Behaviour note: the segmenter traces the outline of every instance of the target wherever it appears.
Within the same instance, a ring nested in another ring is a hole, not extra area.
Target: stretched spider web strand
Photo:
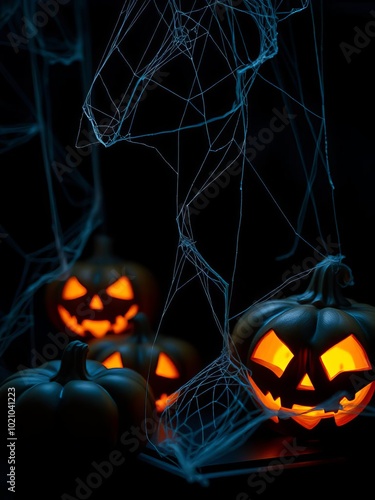
[[[244,2],[237,8],[228,2],[194,2],[183,10],[183,2],[170,2],[160,9],[157,2],[145,2],[137,9],[136,3],[125,4],[118,24],[83,106],[83,117],[87,117],[99,142],[108,147],[119,141],[139,144],[155,150],[176,175],[176,222],[179,235],[172,281],[162,315],[163,320],[179,291],[198,280],[205,295],[214,321],[224,340],[222,352],[216,360],[179,390],[177,397],[162,414],[163,439],[154,448],[179,468],[182,475],[192,480],[203,480],[198,470],[215,457],[239,446],[250,436],[259,423],[271,417],[271,413],[250,410],[251,404],[245,373],[232,367],[229,356],[229,321],[237,316],[229,316],[235,279],[242,221],[244,172],[250,166],[297,239],[314,248],[301,234],[307,203],[312,203],[319,228],[319,218],[313,191],[319,161],[327,160],[327,147],[324,156],[320,148],[322,140],[326,137],[324,107],[322,115],[306,106],[303,97],[302,81],[295,66],[298,99],[279,84],[268,82],[292,102],[299,104],[303,110],[315,146],[309,171],[298,137],[298,129],[292,124],[307,186],[297,224],[291,222],[253,163],[246,156],[246,139],[249,122],[248,111],[248,96],[266,61],[271,60],[278,54],[277,23],[308,7],[309,2],[302,2],[299,8],[283,11],[280,3],[276,6],[271,2]],[[238,184],[239,222],[235,234],[233,267],[230,281],[225,280],[209,263],[208,259],[198,250],[202,245],[196,240],[192,210],[202,194],[235,162],[239,163],[241,172]],[[155,29],[144,44],[138,59],[130,57],[127,45],[131,32],[141,20],[150,6],[159,15]],[[162,122],[139,123],[138,116],[146,105],[155,100],[176,103],[174,123]],[[184,163],[184,149],[187,133],[197,129],[204,134],[205,152],[195,155],[194,162]],[[224,81],[231,83],[234,88],[230,103],[219,110],[209,107],[210,92],[217,90]],[[257,30],[259,49],[257,55],[252,56],[238,16],[248,14]],[[210,82],[202,79],[209,49],[220,55],[225,70]],[[170,72],[180,59],[190,71],[190,87],[180,89]],[[120,91],[113,88],[110,69],[112,60],[124,62],[127,76]],[[211,287],[217,288],[224,298],[220,308],[214,306]],[[317,132],[309,116],[319,119],[320,125]],[[288,62],[296,64],[295,53]],[[218,15],[225,12],[225,21]],[[322,73],[318,70],[318,78],[322,79]],[[94,99],[101,92],[102,99]],[[208,393],[207,402],[201,402]],[[146,97],[147,87],[152,88]],[[160,77],[164,69],[165,79]],[[168,134],[169,141],[162,140]],[[108,121],[100,123],[103,117]],[[219,308],[223,311],[220,319]]]
[[[76,61],[81,65],[83,80],[80,87],[83,92],[87,91],[85,76],[90,74],[89,59],[85,53],[90,51],[90,34],[80,21],[87,9],[87,2],[81,2],[73,8],[73,17],[76,21],[76,31],[73,36],[58,14],[48,21],[55,24],[54,36],[46,35],[42,29],[37,30],[28,38],[26,46],[20,46],[19,53],[14,57],[27,56],[30,62],[30,73],[25,75],[24,82],[28,76],[31,96],[28,96],[24,88],[14,80],[5,63],[0,67],[15,94],[33,119],[16,125],[3,126],[0,132],[2,136],[12,135],[12,140],[7,147],[1,149],[1,153],[39,140],[40,162],[46,183],[50,209],[53,240],[42,247],[31,252],[8,231],[6,243],[17,255],[22,266],[16,290],[8,311],[2,315],[0,329],[0,351],[2,355],[17,336],[28,334],[32,347],[34,343],[34,328],[35,324],[34,303],[36,293],[47,283],[68,269],[81,254],[92,232],[101,221],[101,199],[98,158],[94,150],[91,155],[93,179],[93,184],[76,170],[75,176],[56,185],[54,167],[55,159],[61,157],[66,153],[53,123],[54,111],[50,94],[50,80],[54,68],[61,64],[69,69]],[[16,32],[21,32],[23,19],[32,19],[38,6],[28,0],[13,5],[11,12],[4,5],[0,9],[3,14],[4,28],[8,22]],[[67,204],[76,207],[82,212],[70,226],[63,228],[61,207],[57,204],[56,189],[60,189]],[[69,189],[73,183],[86,195],[77,200],[73,197]],[[10,50],[14,48],[10,37],[9,43],[2,44]],[[11,56],[7,62],[13,61]]]

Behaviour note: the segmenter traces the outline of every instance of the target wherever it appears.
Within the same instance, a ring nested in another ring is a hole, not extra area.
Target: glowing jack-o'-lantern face
[[[104,289],[93,290],[91,286],[91,292],[78,280],[77,276],[72,276],[66,282],[63,287],[61,297],[61,303],[57,305],[57,310],[63,323],[72,331],[78,335],[83,336],[90,334],[96,338],[102,337],[110,332],[116,334],[124,332],[128,327],[128,321],[137,314],[139,307],[134,301],[134,292],[130,281],[126,276],[122,276],[116,280]],[[85,311],[79,316],[70,313],[70,311]],[[110,304],[110,308],[106,308],[106,304]]]
[[[167,404],[171,403],[179,388],[199,371],[201,367],[201,360],[196,348],[182,339],[160,335],[156,337],[150,326],[146,315],[138,313],[131,322],[133,328],[131,332],[124,336],[107,336],[103,339],[90,341],[89,358],[100,362],[108,368],[130,368],[141,374],[147,381],[151,387],[156,400],[156,407],[159,412],[163,410]]]
[[[63,278],[54,280],[47,286],[46,293],[47,310],[51,319],[59,329],[67,329],[82,338],[101,338],[108,334],[121,334],[129,331],[129,321],[140,311],[146,311],[152,319],[155,315],[158,296],[156,283],[150,272],[141,265],[130,261],[124,261],[114,256],[111,252],[110,242],[107,238],[97,239],[94,256],[86,260],[77,261],[73,266],[69,274]]]
[[[356,419],[373,402],[375,389],[374,363],[375,357],[375,308],[367,304],[362,304],[343,297],[340,288],[352,280],[349,268],[336,259],[328,258],[315,268],[309,285],[304,293],[286,298],[265,301],[250,307],[237,323],[231,337],[233,341],[232,350],[233,358],[247,367],[247,382],[256,402],[269,413],[273,428],[283,433],[328,434],[331,430],[345,427]]]
[[[365,408],[372,398],[375,388],[375,382],[364,378],[363,384],[355,393],[348,382],[354,373],[365,374],[371,370],[371,365],[365,350],[353,334],[350,334],[321,354],[317,354],[303,346],[295,353],[279,338],[274,330],[269,330],[260,340],[251,354],[249,365],[253,375],[248,375],[248,379],[257,399],[265,408],[291,418],[306,429],[312,429],[320,423],[322,419],[333,418],[336,425],[341,426],[351,421]],[[272,417],[275,422],[279,422],[279,416]]]

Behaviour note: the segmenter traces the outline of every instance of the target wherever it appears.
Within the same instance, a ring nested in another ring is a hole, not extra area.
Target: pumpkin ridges
[[[56,401],[59,401],[59,397],[61,390],[61,386],[57,383],[44,382],[34,386],[30,387],[21,394],[18,390],[16,407],[17,413],[17,432],[19,436],[27,436],[27,438],[37,437],[43,434],[49,440],[52,434],[58,429],[56,418]],[[33,422],[32,426],[29,422]]]
[[[42,436],[48,427],[50,431],[66,433],[66,437],[93,437],[107,441],[111,447],[115,445],[119,428],[119,416],[115,401],[110,393],[96,383],[89,381],[72,380],[65,383],[63,387],[57,382],[47,382],[31,387],[20,396],[17,402],[17,411],[18,431],[20,436],[37,435],[39,432]],[[85,384],[80,386],[80,382]]]
[[[351,308],[351,309],[347,311],[357,323],[359,327],[362,331],[366,332],[366,337],[368,342],[372,344],[372,348],[375,353],[375,307],[365,304],[354,303]]]
[[[64,440],[78,439],[77,445],[79,449],[80,438],[90,444],[90,440],[98,444],[98,451],[114,446],[122,433],[143,423],[144,419],[153,417],[154,399],[144,379],[140,374],[129,369],[119,369],[109,370],[97,361],[86,360],[88,345],[80,341],[74,341],[66,348],[64,360],[47,362],[40,368],[29,368],[8,377],[0,387],[0,408],[6,408],[8,387],[14,387],[16,396],[16,415],[22,426],[17,428],[19,438],[23,441],[47,435],[45,431],[48,427],[48,438],[54,437],[57,447],[65,446]],[[40,419],[35,425],[30,415]],[[96,444],[91,450],[96,451]],[[77,350],[79,355],[75,356]]]
[[[59,405],[57,409],[58,420],[64,428],[68,437],[73,436],[87,438],[93,438],[106,441],[112,446],[116,445],[121,426],[120,415],[117,398],[96,381],[72,380],[65,384],[61,392]]]

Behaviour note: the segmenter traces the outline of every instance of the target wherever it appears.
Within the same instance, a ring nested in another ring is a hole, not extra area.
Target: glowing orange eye
[[[62,292],[62,298],[65,300],[71,300],[82,297],[83,296],[87,293],[87,289],[79,282],[77,278],[73,276],[69,278],[65,284],[63,289]]]
[[[277,336],[273,329],[264,335],[255,348],[252,354],[251,359],[257,363],[262,365],[274,372],[276,376],[280,378],[288,365],[294,356],[290,350]]]
[[[155,372],[157,375],[168,378],[173,379],[179,378],[180,374],[172,360],[165,354],[164,353],[160,353],[158,360],[157,366]]]
[[[132,286],[128,278],[122,275],[118,280],[111,284],[106,290],[106,291],[110,297],[126,300],[130,300],[134,298],[134,294]]]
[[[120,353],[119,352],[115,352],[103,361],[102,363],[105,367],[109,369],[114,368],[123,368],[123,365]]]
[[[351,334],[346,338],[330,348],[320,357],[321,362],[329,380],[333,380],[338,375],[343,372],[352,371],[359,371],[371,369],[371,365],[365,351],[357,339]]]

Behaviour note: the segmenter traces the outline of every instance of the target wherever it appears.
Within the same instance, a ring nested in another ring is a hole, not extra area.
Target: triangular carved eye
[[[158,360],[157,366],[155,372],[158,376],[161,376],[166,378],[173,379],[179,378],[180,374],[172,360],[165,354],[161,352],[159,355]]]
[[[320,360],[329,380],[333,380],[338,374],[345,372],[362,371],[371,369],[371,363],[370,363],[366,353],[362,346],[353,334],[351,334],[343,340],[333,346],[320,356]]]
[[[62,293],[62,298],[65,300],[71,300],[82,297],[83,296],[87,293],[87,289],[81,284],[75,276],[73,276],[68,279],[63,288]]]
[[[253,352],[251,358],[253,361],[266,367],[275,373],[276,376],[280,378],[288,365],[294,356],[288,347],[279,339],[274,330],[271,330],[265,334],[258,343]]]
[[[120,278],[113,283],[107,287],[106,291],[109,296],[120,299],[126,300],[130,300],[134,298],[134,294],[132,286],[129,279],[125,276],[121,276]]]
[[[115,352],[105,359],[102,363],[105,367],[109,369],[116,368],[123,368],[123,364],[122,360],[121,355],[119,352]]]

